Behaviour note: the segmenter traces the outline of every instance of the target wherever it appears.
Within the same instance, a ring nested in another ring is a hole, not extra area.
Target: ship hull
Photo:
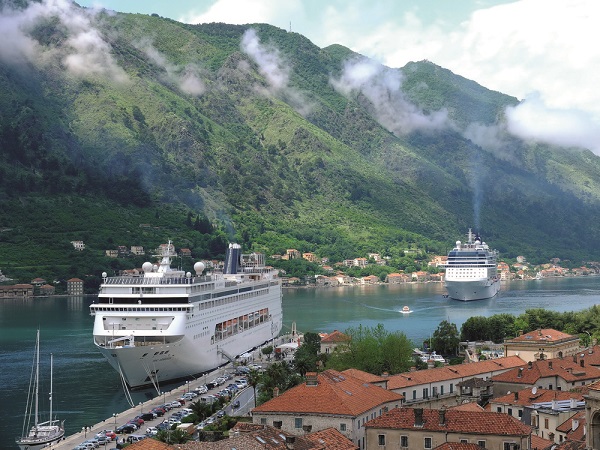
[[[496,296],[500,289],[500,282],[497,280],[489,280],[485,280],[459,281],[451,281],[447,280],[445,284],[449,298],[461,301],[471,301],[487,299]]]
[[[223,365],[238,356],[253,348],[269,341],[279,334],[282,324],[281,315],[272,317],[274,320],[222,340],[217,343],[211,344],[210,339],[195,340],[191,337],[185,336],[180,340],[174,343],[140,347],[124,347],[116,350],[96,345],[102,354],[116,371],[121,374],[131,388],[137,388],[174,381],[206,373]]]

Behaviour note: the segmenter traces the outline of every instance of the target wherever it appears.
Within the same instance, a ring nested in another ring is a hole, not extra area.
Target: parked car
[[[236,409],[240,407],[240,401],[238,400],[236,400],[232,405],[233,408]]]
[[[137,426],[136,426],[133,424],[128,423],[120,426],[116,429],[116,432],[120,433],[124,433],[128,434],[133,432],[137,430]]]
[[[146,435],[151,436],[155,436],[158,432],[159,430],[155,427],[148,427],[146,430]]]
[[[145,421],[153,420],[157,418],[157,414],[153,412],[148,412],[140,415],[141,419],[142,419]]]
[[[221,410],[217,412],[216,416],[217,418],[221,418],[225,416],[226,415],[224,410]]]

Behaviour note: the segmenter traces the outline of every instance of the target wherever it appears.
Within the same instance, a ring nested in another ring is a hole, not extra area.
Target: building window
[[[550,419],[546,418],[544,420],[544,428],[548,429],[549,427],[549,420]]]
[[[523,412],[524,411],[520,410],[518,412],[518,417],[521,418],[523,417]]]
[[[266,425],[267,421],[267,419],[265,418],[261,418],[260,421],[261,424]]]
[[[440,386],[440,395],[444,395],[444,386],[442,386],[444,385]]]
[[[423,388],[423,398],[426,399],[429,397],[428,393],[428,391],[429,393],[428,388]]]
[[[413,390],[412,393],[412,399],[415,400],[416,400],[416,390]]]
[[[385,435],[381,434],[379,434],[378,437],[378,445],[383,446],[385,445]]]
[[[460,443],[465,444],[469,443],[468,442],[468,440],[463,438],[461,438],[460,441]]]
[[[425,438],[424,439],[424,448],[427,449],[432,449],[432,439],[431,437],[427,437]]]
[[[507,410],[508,415],[512,416],[512,408],[508,408],[508,412]]]
[[[502,412],[502,408],[501,407],[497,407],[497,412],[501,413]]]
[[[453,383],[450,383],[450,393],[453,393],[454,391],[453,387]]]
[[[341,423],[340,426],[340,431],[346,431],[346,425],[345,423]]]
[[[478,446],[484,448],[486,447],[486,441],[484,440],[478,440],[477,443]]]
[[[408,448],[408,436],[404,435],[400,437],[400,446],[403,448]]]
[[[302,418],[295,418],[295,428],[302,428],[303,422]]]

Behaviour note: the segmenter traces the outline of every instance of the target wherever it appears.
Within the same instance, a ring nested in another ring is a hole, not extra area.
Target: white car
[[[150,436],[154,436],[158,433],[158,429],[155,427],[148,427],[146,430],[146,435]]]

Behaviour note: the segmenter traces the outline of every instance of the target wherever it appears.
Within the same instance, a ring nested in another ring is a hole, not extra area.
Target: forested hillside
[[[263,24],[236,26],[224,24],[187,25],[156,16],[86,11],[75,4],[67,6],[3,1],[2,14],[17,24],[12,32],[13,46],[0,52],[0,230],[0,270],[32,264],[32,257],[24,259],[17,254],[52,253],[53,264],[68,265],[60,256],[70,240],[87,239],[96,252],[119,245],[145,245],[129,238],[140,223],[168,220],[154,241],[165,240],[191,216],[206,216],[216,228],[216,241],[237,240],[247,248],[272,254],[294,248],[338,260],[378,252],[396,259],[409,247],[442,254],[471,227],[476,228],[488,243],[509,258],[521,254],[536,262],[556,256],[573,260],[596,259],[600,242],[600,159],[588,150],[557,148],[513,138],[502,126],[506,108],[518,104],[517,99],[490,90],[425,60],[397,69],[387,68],[337,45],[320,49],[301,35]],[[206,253],[207,239],[193,238],[187,243],[197,255]]]

